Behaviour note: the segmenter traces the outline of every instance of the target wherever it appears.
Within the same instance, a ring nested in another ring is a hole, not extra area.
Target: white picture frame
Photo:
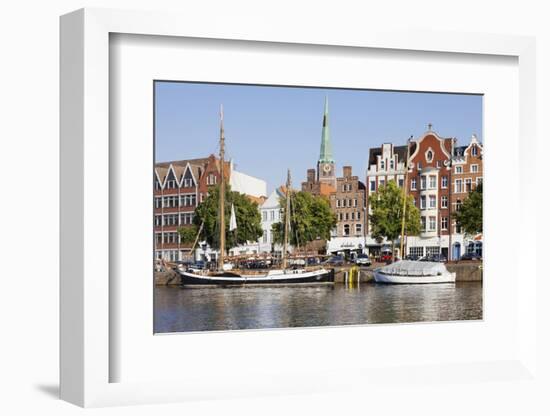
[[[518,164],[520,171],[518,186],[511,191],[518,201],[517,212],[526,214],[536,194],[528,175],[529,162],[525,148],[536,143],[535,121],[535,43],[533,38],[484,34],[378,31],[328,33],[324,28],[313,26],[306,32],[288,29],[283,31],[275,24],[235,32],[230,22],[217,21],[214,27],[186,16],[176,14],[93,9],[83,9],[61,17],[61,340],[61,398],[81,406],[98,406],[178,401],[219,397],[244,397],[263,394],[308,393],[346,390],[366,385],[386,384],[398,379],[403,383],[427,383],[452,379],[475,383],[484,380],[536,380],[536,288],[537,272],[532,252],[518,250],[517,264],[522,264],[524,277],[517,293],[517,334],[513,335],[518,344],[506,356],[493,360],[429,363],[418,362],[411,377],[411,368],[368,367],[368,371],[347,365],[326,370],[292,373],[285,371],[260,379],[222,389],[222,384],[193,376],[187,379],[132,382],[113,382],[111,368],[119,358],[110,345],[116,335],[110,322],[117,305],[113,305],[112,293],[117,291],[109,278],[113,266],[110,260],[110,227],[112,223],[109,191],[113,161],[110,157],[109,99],[110,95],[109,63],[110,33],[137,35],[216,39],[253,42],[275,42],[283,44],[328,45],[337,48],[364,48],[434,52],[444,54],[496,55],[518,58],[519,107]],[[536,216],[529,214],[517,218],[524,241],[536,241]],[[314,331],[303,331],[301,337],[320,336]],[[322,381],[323,376],[339,381],[330,385]],[[323,336],[338,337],[338,333],[328,330]],[[510,275],[519,273],[516,269],[510,268]],[[225,334],[227,339],[236,335]]]

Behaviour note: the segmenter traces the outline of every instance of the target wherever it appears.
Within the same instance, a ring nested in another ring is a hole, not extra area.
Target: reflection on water
[[[384,323],[398,323],[428,321],[471,320],[482,319],[482,284],[477,282],[465,282],[453,284],[399,285],[363,284],[351,288],[341,284],[314,286],[277,286],[189,288],[155,287],[155,332],[177,332],[217,330],[275,328]]]

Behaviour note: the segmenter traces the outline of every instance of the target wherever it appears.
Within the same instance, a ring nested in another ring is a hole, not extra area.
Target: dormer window
[[[477,146],[473,146],[471,150],[472,156],[477,156],[478,154],[478,148]]]
[[[213,174],[209,174],[207,177],[207,185],[215,185],[217,181],[216,180],[216,176]]]

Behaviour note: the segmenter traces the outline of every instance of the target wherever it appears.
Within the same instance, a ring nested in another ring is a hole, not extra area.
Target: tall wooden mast
[[[220,108],[220,172],[219,205],[220,234],[220,249],[218,265],[219,270],[223,270],[225,253],[225,176],[224,172],[225,164],[225,143],[223,119],[223,104]]]
[[[282,259],[282,267],[284,270],[287,266],[287,257],[288,243],[290,228],[290,210],[291,180],[290,169],[287,173],[286,194],[285,218],[284,233],[284,237]]]
[[[407,190],[408,172],[409,168],[410,148],[411,141],[412,135],[407,141],[407,154],[405,164],[405,173],[403,195],[402,221],[401,233],[400,250],[400,254],[402,259],[405,257],[403,252],[404,246],[405,222],[406,220],[406,210]],[[393,252],[392,254],[392,260],[393,258]]]

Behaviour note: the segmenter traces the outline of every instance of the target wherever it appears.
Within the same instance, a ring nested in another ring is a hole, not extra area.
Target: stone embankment
[[[482,281],[482,274],[481,262],[473,261],[464,261],[460,262],[452,262],[445,265],[450,272],[456,272],[456,282],[477,282]],[[351,281],[357,281],[357,277],[356,272],[351,271],[354,267],[352,264],[335,268],[335,282],[343,283],[349,280],[351,275]],[[374,281],[373,273],[373,269],[385,265],[380,263],[369,267],[363,267],[359,268],[359,281],[361,283]]]
[[[181,281],[181,278],[179,274],[172,270],[160,272],[156,271],[154,274],[155,285],[164,286],[176,285],[180,285]]]
[[[383,264],[375,264],[370,267],[364,267],[358,268],[352,265],[348,265],[335,268],[335,282],[340,283],[344,283],[350,279],[356,283],[358,277],[360,283],[365,283],[374,281],[373,274],[373,269],[377,267],[383,266]],[[445,265],[450,272],[456,272],[456,282],[477,282],[482,281],[483,272],[481,266],[481,262],[470,261],[466,262],[452,262]],[[174,271],[171,270],[163,272],[154,272],[155,285],[163,286],[180,285],[181,277]]]

